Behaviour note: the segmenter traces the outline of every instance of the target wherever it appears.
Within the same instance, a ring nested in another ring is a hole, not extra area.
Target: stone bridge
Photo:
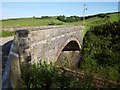
[[[80,50],[82,43],[82,39],[83,26],[59,26],[55,27],[39,28],[28,30],[17,30],[14,36],[14,39],[10,49],[9,56],[7,60],[6,66],[3,75],[3,88],[10,87],[16,87],[18,82],[19,82],[20,72],[20,63],[24,62],[27,63],[36,63],[42,60],[47,60],[45,61],[51,62],[51,61],[55,62],[57,61],[59,57],[63,50],[64,51],[80,51]]]

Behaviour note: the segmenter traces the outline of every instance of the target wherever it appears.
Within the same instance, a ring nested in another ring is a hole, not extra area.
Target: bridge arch
[[[72,44],[78,47],[72,48],[74,52],[75,50],[80,51],[81,45],[79,40],[75,37],[69,37],[61,46],[58,50],[57,55],[56,53],[55,61],[59,60],[58,59],[58,58],[62,52],[63,50],[67,50],[71,48],[72,47],[68,48],[70,47],[67,48],[66,46],[68,46]]]

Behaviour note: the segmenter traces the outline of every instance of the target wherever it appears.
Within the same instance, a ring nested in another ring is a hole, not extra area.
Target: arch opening
[[[80,48],[77,42],[75,41],[70,41],[64,48],[62,51],[80,51]]]
[[[56,62],[56,64],[60,65],[61,66],[70,67],[68,68],[78,67],[79,65],[80,60],[81,56],[80,51],[80,47],[79,43],[75,40],[71,40],[71,41],[67,43],[61,51],[61,53],[60,53]]]

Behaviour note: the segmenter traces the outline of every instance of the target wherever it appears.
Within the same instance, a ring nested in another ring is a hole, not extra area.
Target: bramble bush
[[[81,65],[81,68],[85,69],[91,72],[96,73],[103,76],[108,79],[115,80],[120,80],[119,78],[120,76],[120,20],[119,22],[115,22],[111,23],[111,22],[97,26],[92,27],[86,34],[83,40],[82,55],[82,61],[80,65]]]

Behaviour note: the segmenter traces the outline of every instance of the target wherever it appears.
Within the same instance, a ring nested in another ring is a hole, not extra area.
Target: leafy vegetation
[[[59,20],[65,22],[72,22],[81,21],[82,19],[81,18],[83,17],[75,16],[66,17],[63,15],[62,17],[61,15],[56,18]]]
[[[94,81],[94,79],[91,73],[83,73],[85,74],[82,78],[78,78],[75,74],[71,74],[65,71],[60,69],[59,67],[55,65],[56,64],[51,62],[49,65],[48,63],[44,61],[45,62],[41,62],[37,64],[21,64],[21,77],[19,85],[18,84],[17,88],[31,89],[35,89],[33,88],[38,89],[38,88],[41,89],[47,90],[54,89],[58,89],[62,90],[67,89],[80,89],[80,88],[84,89],[88,89],[99,88]],[[120,86],[107,85],[106,82],[104,88],[119,88]],[[111,74],[113,74],[112,72]]]
[[[110,22],[105,24],[92,27],[86,34],[84,40],[83,39],[82,55],[83,57],[82,56],[81,68],[92,73],[94,73],[105,78],[110,80],[114,80],[119,81],[120,79],[120,51],[120,21],[118,22],[110,23]]]
[[[49,18],[53,18],[52,17],[48,16],[42,16],[41,19]]]
[[[48,22],[48,25],[62,25],[64,23],[60,22],[62,23],[59,22],[57,23],[53,21],[52,20],[49,24]]]
[[[44,19],[53,18],[49,16],[45,16],[37,17],[33,16],[34,19]]]
[[[54,89],[54,88],[64,90],[64,89],[77,88],[87,88],[91,89],[91,88],[95,87],[93,81],[92,83],[93,79],[90,76],[90,75],[85,76],[82,80],[80,80],[75,76],[69,74],[64,71],[61,71],[57,66],[56,67],[54,63],[47,64],[46,62],[42,62],[36,65],[31,65],[27,66],[24,64],[21,65],[21,82],[18,87],[21,88],[28,88],[26,89],[33,88],[40,88],[45,90]]]

